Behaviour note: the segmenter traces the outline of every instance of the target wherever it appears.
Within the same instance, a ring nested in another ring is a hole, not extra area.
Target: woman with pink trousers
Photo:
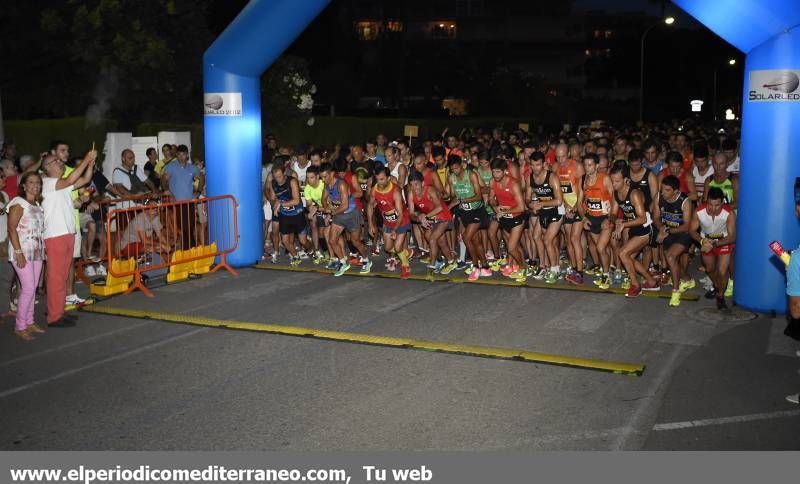
[[[43,234],[44,236],[44,212],[40,204],[41,200],[42,180],[36,172],[29,172],[21,177],[18,189],[18,196],[11,200],[8,205],[9,258],[19,278],[21,286],[16,316],[15,334],[21,339],[27,341],[34,339],[33,333],[44,333],[43,329],[34,322],[35,291],[41,274],[45,256]]]

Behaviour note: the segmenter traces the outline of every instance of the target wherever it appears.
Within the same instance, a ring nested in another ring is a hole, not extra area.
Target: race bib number
[[[503,218],[510,219],[514,218],[513,214],[509,213],[506,213],[501,216]]]
[[[398,216],[395,210],[393,210],[388,212],[384,212],[384,219],[388,222],[395,222],[398,220]]]

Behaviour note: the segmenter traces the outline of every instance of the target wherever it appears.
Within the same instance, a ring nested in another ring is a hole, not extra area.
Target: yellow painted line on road
[[[466,277],[452,277],[436,274],[427,275],[411,274],[408,280],[438,282],[465,283],[471,284],[501,286],[524,287],[532,288],[585,292],[599,294],[610,294],[625,295],[627,290],[616,287],[605,290],[591,285],[583,285],[579,286],[570,284],[560,283],[552,285],[537,281],[518,282],[511,279],[495,279],[481,278],[475,281],[468,281]],[[332,274],[333,271],[319,267],[299,267],[260,263],[254,266],[256,269],[326,274]],[[346,276],[351,276],[400,279],[399,273],[373,272],[366,274],[359,273],[357,266],[343,274]],[[670,298],[672,291],[641,291],[641,297]],[[699,301],[699,295],[683,292],[680,300],[689,301]]]
[[[274,324],[223,320],[191,315],[139,310],[95,305],[80,308],[84,312],[142,319],[150,319],[176,323],[219,328],[260,332],[299,337],[306,337],[334,341],[437,352],[452,354],[548,364],[610,372],[617,374],[641,376],[645,368],[643,365],[535,352],[516,349],[473,345],[452,344],[422,340],[365,334]]]

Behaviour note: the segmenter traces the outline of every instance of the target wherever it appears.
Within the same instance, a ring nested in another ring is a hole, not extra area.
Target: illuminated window
[[[601,30],[595,30],[594,33],[594,37],[595,39],[599,39],[602,37],[603,33]]]
[[[379,35],[380,31],[380,26],[378,22],[370,21],[360,21],[356,23],[356,31],[359,39],[365,41],[369,41],[377,39]]]
[[[606,39],[610,39],[613,35],[613,31],[611,30],[605,30],[604,34],[605,38]]]
[[[387,21],[386,24],[386,29],[391,32],[403,32],[403,23],[399,21]]]
[[[437,21],[432,23],[430,32],[432,38],[443,39],[455,39],[457,34],[457,24],[453,21],[444,21]]]

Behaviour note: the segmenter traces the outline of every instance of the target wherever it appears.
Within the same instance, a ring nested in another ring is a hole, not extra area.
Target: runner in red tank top
[[[509,264],[502,270],[502,274],[521,282],[526,280],[524,269],[525,260],[520,244],[524,226],[524,215],[525,205],[520,186],[506,174],[508,164],[506,160],[501,158],[496,158],[492,163],[492,179],[489,200],[497,214],[507,246],[510,259]]]
[[[445,232],[452,227],[452,214],[447,204],[444,203],[434,187],[424,185],[423,176],[416,171],[410,178],[407,194],[408,207],[411,218],[419,223],[423,230],[424,236],[429,244],[431,255],[431,263],[427,266],[435,273],[440,272],[446,265],[451,266],[457,265],[455,253],[451,253],[447,261],[441,259],[438,255],[450,252],[445,237]]]
[[[690,200],[696,203],[698,199],[697,191],[691,171],[683,168],[683,156],[677,151],[668,152],[666,159],[667,165],[666,169],[661,171],[658,176],[659,188],[660,189],[662,180],[667,176],[672,175],[678,178],[680,185],[679,190],[688,196]]]
[[[406,279],[410,276],[409,255],[407,248],[407,235],[411,228],[409,215],[403,202],[401,191],[391,180],[388,168],[382,166],[376,170],[375,177],[376,184],[370,193],[367,205],[367,215],[369,223],[369,233],[377,240],[378,232],[375,222],[374,211],[376,205],[380,211],[384,222],[383,232],[384,250],[389,254],[390,260],[396,255],[401,259],[401,277]],[[387,267],[392,265],[388,260]]]

